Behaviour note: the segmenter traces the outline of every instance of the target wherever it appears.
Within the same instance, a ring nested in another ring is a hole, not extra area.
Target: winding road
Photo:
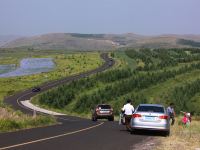
[[[151,139],[153,135],[148,135],[142,134],[132,135],[126,131],[124,126],[118,125],[118,122],[114,122],[102,121],[92,122],[91,120],[70,116],[57,115],[58,124],[51,126],[28,129],[14,132],[2,133],[0,135],[0,150],[5,150],[9,149],[14,150],[74,150],[132,150],[137,145],[137,149],[141,149],[138,146],[140,143],[144,143],[150,139]],[[105,62],[105,63],[98,68],[90,71],[64,78],[56,81],[52,81],[41,85],[41,90],[39,93],[62,84],[65,84],[78,79],[83,78],[96,73],[101,72],[113,66],[115,62],[113,59],[109,58],[107,52],[100,55]],[[14,95],[6,98],[5,102],[10,105],[16,110],[20,110],[25,113],[32,114],[33,110],[22,105],[21,102],[29,99],[37,94],[28,89],[28,90],[21,92],[17,93]]]

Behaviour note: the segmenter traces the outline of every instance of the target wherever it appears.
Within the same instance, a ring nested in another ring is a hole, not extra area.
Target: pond
[[[12,71],[16,69],[16,65],[15,64],[12,64],[8,65],[0,65],[0,74],[6,73]]]
[[[20,67],[18,68],[16,68],[14,64],[8,65],[0,65],[0,77],[11,77],[20,76],[36,74],[44,72],[48,72],[54,69],[55,68],[55,64],[52,59],[53,58],[25,58],[27,59],[22,59],[20,63]]]

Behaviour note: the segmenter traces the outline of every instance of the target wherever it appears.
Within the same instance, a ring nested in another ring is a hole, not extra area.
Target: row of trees
[[[89,90],[95,87],[98,83],[98,82],[107,83],[113,82],[119,80],[120,80],[131,77],[135,72],[129,69],[122,69],[118,70],[112,70],[102,73],[101,73],[89,78],[86,78],[75,81],[73,81],[69,84],[60,86],[57,88],[40,95],[39,98],[39,102],[43,104],[46,104],[52,107],[58,108],[62,108],[69,104],[75,97],[77,94],[78,93],[83,92],[87,90]]]
[[[126,94],[134,90],[137,91],[150,87],[150,86],[158,84],[168,80],[168,79],[173,78],[177,75],[185,73],[196,69],[200,69],[200,63],[189,66],[186,66],[179,69],[180,70],[166,71],[154,73],[147,72],[146,74],[136,74],[130,78],[111,84],[90,93],[83,94],[78,100],[75,106],[75,110],[82,112],[83,111],[87,111],[96,104],[114,100],[121,96]]]
[[[181,39],[177,42],[184,45],[187,45],[195,47],[200,47],[200,42],[198,42],[191,40]]]
[[[58,108],[62,108],[69,104],[75,97],[76,93],[80,92],[87,89],[88,90],[96,85],[95,80],[89,78],[85,78],[76,81],[72,81],[71,83],[59,86],[59,87],[52,90],[46,92],[40,95],[39,96],[39,102],[43,104],[45,104],[51,107]]]
[[[125,52],[127,56],[133,59],[137,59],[141,60],[145,63],[144,67],[139,66],[137,69],[139,71],[146,71],[162,69],[166,67],[175,66],[179,64],[177,63],[186,63],[194,61],[199,61],[200,59],[200,55],[197,49],[167,49],[169,50],[161,49],[153,49],[155,50],[147,49],[136,50],[132,49],[127,49]]]
[[[123,79],[128,78],[134,75],[135,73],[136,75],[136,71],[134,71],[128,68],[124,69],[119,69],[113,70],[98,74],[95,76],[95,80],[102,81],[100,82],[108,83]]]
[[[191,83],[188,83],[182,86],[178,87],[176,87],[172,93],[171,92],[170,98],[175,105],[177,113],[178,112],[182,111],[191,112],[195,112],[196,114],[200,114],[200,100],[198,103],[196,100],[192,101],[191,99],[197,94],[200,92],[200,79],[197,79],[197,80]]]
[[[78,98],[78,100],[75,106],[75,110],[81,111],[85,110],[87,111],[96,104],[114,100],[118,97],[130,92],[134,90],[138,91],[139,90],[147,88],[152,85],[158,84],[176,76],[177,75],[185,73],[196,69],[200,69],[200,63],[189,66],[184,66],[178,70],[168,71],[153,73],[148,72],[144,74],[137,73],[129,69],[115,70],[110,71],[102,73],[90,78],[81,79],[77,81],[74,81],[67,85],[62,85],[57,88],[40,95],[39,98],[40,103],[46,104],[52,107],[57,108],[63,108],[70,103],[73,99]],[[108,83],[113,83],[107,85],[92,92],[86,93],[81,96],[77,98],[76,94],[81,92],[84,93],[84,91],[92,89],[99,83],[97,82]]]
[[[147,98],[143,95],[135,93],[141,90],[149,87],[153,85],[159,84],[173,78],[178,75],[193,71],[193,70],[200,69],[200,63],[195,62],[195,63],[182,67],[176,70],[167,71],[164,69],[161,71],[156,71],[158,65],[161,69],[161,67],[165,67],[175,65],[180,62],[184,61],[188,62],[196,60],[200,60],[199,57],[199,53],[196,49],[192,50],[188,49],[182,50],[177,49],[163,50],[158,49],[154,50],[144,49],[140,51],[132,50],[127,50],[126,53],[129,57],[136,59],[142,59],[149,64],[144,66],[150,67],[142,70],[144,72],[135,71],[127,68],[123,69],[116,69],[97,74],[91,77],[86,78],[71,82],[70,84],[64,85],[40,95],[39,97],[39,101],[44,104],[48,105],[55,108],[63,108],[67,105],[73,100],[76,100],[73,110],[79,112],[89,112],[90,108],[99,103],[106,103],[115,100],[119,100],[119,97],[124,97],[125,95],[129,95],[129,98],[133,98],[136,103],[142,103],[148,102]],[[191,83],[191,86],[187,85],[179,88],[177,87],[174,92],[170,94],[170,98],[176,105],[178,110],[191,110],[192,107],[193,106],[186,102],[197,93],[198,89],[197,85],[195,83]],[[192,89],[188,91],[186,89]],[[188,95],[183,98],[184,95]],[[199,84],[199,82],[195,81]],[[194,85],[195,89],[193,87]]]

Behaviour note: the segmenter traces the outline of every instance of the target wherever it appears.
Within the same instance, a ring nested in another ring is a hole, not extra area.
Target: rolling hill
[[[15,47],[21,48],[46,49],[58,49],[81,50],[109,50],[123,47],[144,48],[171,48],[194,47],[200,47],[200,35],[178,35],[172,34],[156,36],[144,36],[136,34],[131,33],[121,34],[89,34],[69,33],[51,33],[37,36],[18,38],[5,43],[0,45],[1,48],[17,48]]]
[[[0,47],[10,42],[19,38],[20,38],[20,36],[14,35],[0,35]]]

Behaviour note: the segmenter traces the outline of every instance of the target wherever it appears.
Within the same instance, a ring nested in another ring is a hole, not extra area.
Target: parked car
[[[39,87],[33,87],[32,90],[32,92],[40,92],[41,90],[41,88]]]
[[[167,137],[170,133],[170,119],[164,106],[163,105],[153,104],[140,104],[136,109],[133,115],[132,114],[131,125],[131,133],[134,133],[135,130],[143,129],[146,130],[155,130],[164,132]]]
[[[114,121],[114,116],[113,109],[110,105],[106,104],[100,104],[96,106],[92,112],[92,119],[93,121],[97,121],[97,119],[108,119],[110,121]]]

